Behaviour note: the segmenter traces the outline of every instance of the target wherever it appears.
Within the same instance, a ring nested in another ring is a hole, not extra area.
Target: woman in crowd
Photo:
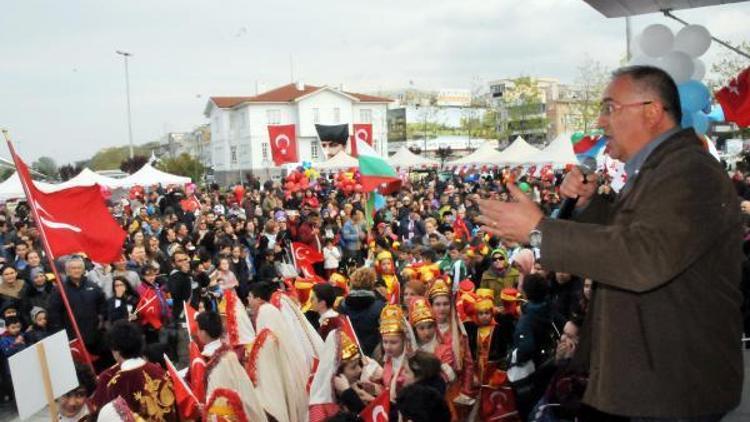
[[[124,277],[116,276],[113,279],[113,296],[107,300],[107,309],[106,318],[107,322],[111,324],[119,320],[129,320],[136,311],[139,297],[135,292],[128,281]]]

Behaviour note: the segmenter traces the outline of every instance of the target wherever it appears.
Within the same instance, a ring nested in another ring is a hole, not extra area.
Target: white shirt
[[[318,322],[322,325],[324,321],[328,319],[337,317],[340,314],[334,310],[329,308],[329,309],[324,312],[320,317]]]

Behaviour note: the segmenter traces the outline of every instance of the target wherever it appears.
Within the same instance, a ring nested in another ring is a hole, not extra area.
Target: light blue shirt
[[[641,168],[647,159],[655,149],[665,142],[669,138],[681,130],[680,126],[675,126],[674,128],[670,129],[659,135],[647,144],[625,163],[625,171],[627,175],[627,181],[625,186],[623,187],[622,192],[626,192],[632,185]]]

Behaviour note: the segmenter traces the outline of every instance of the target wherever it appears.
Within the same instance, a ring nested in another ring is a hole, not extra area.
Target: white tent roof
[[[503,157],[502,164],[525,164],[529,158],[540,152],[540,150],[532,146],[519,136],[513,142],[513,143],[501,152]]]
[[[498,164],[503,160],[503,155],[496,149],[494,143],[485,143],[472,153],[466,156],[448,163],[448,165],[486,164]]]
[[[165,185],[183,185],[191,182],[191,178],[171,174],[161,171],[153,167],[150,163],[146,163],[141,169],[129,176],[119,180],[118,181],[119,186],[123,187],[142,186],[150,186],[158,184]]]
[[[90,186],[97,184],[113,189],[120,186],[120,180],[101,175],[93,171],[88,168],[84,168],[78,175],[58,185],[59,189],[77,186]]]
[[[556,138],[543,150],[530,157],[527,162],[539,165],[550,164],[557,168],[563,167],[569,164],[579,164],[575,154],[571,140],[572,133],[563,133]]]
[[[406,146],[402,146],[395,154],[387,159],[393,167],[409,168],[431,166],[435,166],[440,164],[435,160],[429,159],[413,153]]]
[[[11,176],[0,184],[0,200],[7,200],[25,198],[25,194],[17,172],[14,172]],[[35,181],[35,186],[44,192],[51,192],[62,189],[56,185],[44,182]]]
[[[315,165],[315,168],[322,170],[328,170],[346,168],[355,167],[359,167],[359,161],[355,158],[349,155],[343,151],[339,151],[336,155],[324,162]]]

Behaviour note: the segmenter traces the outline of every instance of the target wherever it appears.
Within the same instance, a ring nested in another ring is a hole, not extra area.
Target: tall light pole
[[[133,54],[125,51],[116,50],[116,54],[123,56],[124,62],[125,73],[126,91],[127,113],[128,128],[129,148],[129,155],[131,159],[134,157],[133,141],[132,130],[131,109],[130,98],[129,79],[128,62],[128,58]]]

